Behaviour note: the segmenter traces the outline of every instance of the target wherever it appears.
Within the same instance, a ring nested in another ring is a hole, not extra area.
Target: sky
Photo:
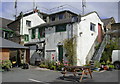
[[[51,13],[62,10],[67,9],[65,10],[70,10],[78,14],[82,14],[82,4],[81,0],[66,0],[62,1],[64,0],[59,1],[53,0],[55,1],[49,0],[50,1],[44,0],[45,1],[32,0],[30,1],[26,0],[24,1],[18,0],[17,7],[17,14],[18,16],[21,11],[24,13],[25,13],[32,10],[33,8],[33,4],[35,4],[40,11],[44,12]],[[100,18],[103,19],[113,17],[115,18],[116,22],[120,22],[118,20],[118,2],[119,0],[110,1],[106,0],[107,1],[103,0],[97,0],[97,2],[93,0],[94,1],[90,1],[86,0],[86,5],[85,10],[84,8],[85,14],[86,14],[90,12],[95,11],[99,14]],[[1,17],[14,20],[15,16],[14,18],[15,12],[15,0],[8,0],[10,1],[5,0],[3,1],[1,1],[0,6],[0,17]],[[35,3],[32,2],[35,1]]]

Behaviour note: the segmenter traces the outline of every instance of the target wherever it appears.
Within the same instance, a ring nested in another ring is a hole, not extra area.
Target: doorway
[[[63,62],[63,45],[58,45],[58,60],[61,62]]]

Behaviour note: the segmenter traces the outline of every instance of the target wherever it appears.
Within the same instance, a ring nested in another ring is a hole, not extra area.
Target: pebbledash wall
[[[78,66],[83,65],[85,65],[87,60],[90,60],[92,57],[95,51],[96,40],[98,40],[102,39],[102,32],[104,32],[103,29],[103,24],[99,16],[96,12],[92,12],[90,13],[85,15],[81,17],[81,22],[76,22],[72,24],[68,23],[66,25],[66,31],[60,32],[55,32],[56,25],[54,26],[45,28],[45,38],[42,38],[41,41],[45,40],[45,59],[48,59],[52,61],[52,60],[56,61],[60,61],[58,60],[59,56],[58,58],[59,53],[58,49],[58,45],[64,45],[63,42],[65,39],[70,38],[71,38],[72,34],[73,33],[73,36],[76,36],[76,46],[77,44],[76,50],[77,64]],[[31,45],[31,57],[33,53],[36,52],[36,49],[34,44],[34,48],[33,50]],[[64,53],[63,51],[63,59],[66,60],[67,60],[66,56],[65,55],[65,50],[63,49]],[[35,39],[30,40],[29,42],[37,42],[37,37],[35,41]],[[101,32],[97,32],[100,31],[98,27],[98,25],[101,25]],[[92,25],[93,23],[92,27],[94,27],[94,29],[91,29],[91,23]],[[36,37],[38,33],[37,29],[36,28],[37,33],[36,31]],[[29,37],[31,37],[31,33],[30,32]],[[97,38],[97,37],[101,37],[101,38]],[[54,59],[51,58],[55,57],[54,58]],[[71,32],[72,30],[73,32]]]

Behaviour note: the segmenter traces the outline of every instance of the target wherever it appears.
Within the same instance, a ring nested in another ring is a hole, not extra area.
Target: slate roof
[[[104,22],[104,26],[106,26],[113,20],[115,19],[112,17],[111,18],[103,19],[102,20],[103,24]]]
[[[17,43],[4,39],[1,37],[0,38],[0,42],[1,40],[0,44],[0,48],[4,48],[15,49],[27,49],[29,47],[26,47]],[[1,44],[1,42],[2,42],[2,43]]]
[[[7,24],[11,23],[13,21],[9,19],[7,19],[0,17],[0,28],[2,28],[12,31],[11,29],[7,28]]]

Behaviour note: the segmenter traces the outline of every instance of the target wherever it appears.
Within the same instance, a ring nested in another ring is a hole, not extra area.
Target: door
[[[58,59],[61,63],[63,60],[63,46],[61,45],[59,46],[58,47]]]
[[[98,24],[98,42],[101,43],[102,42],[103,34],[101,24]]]

